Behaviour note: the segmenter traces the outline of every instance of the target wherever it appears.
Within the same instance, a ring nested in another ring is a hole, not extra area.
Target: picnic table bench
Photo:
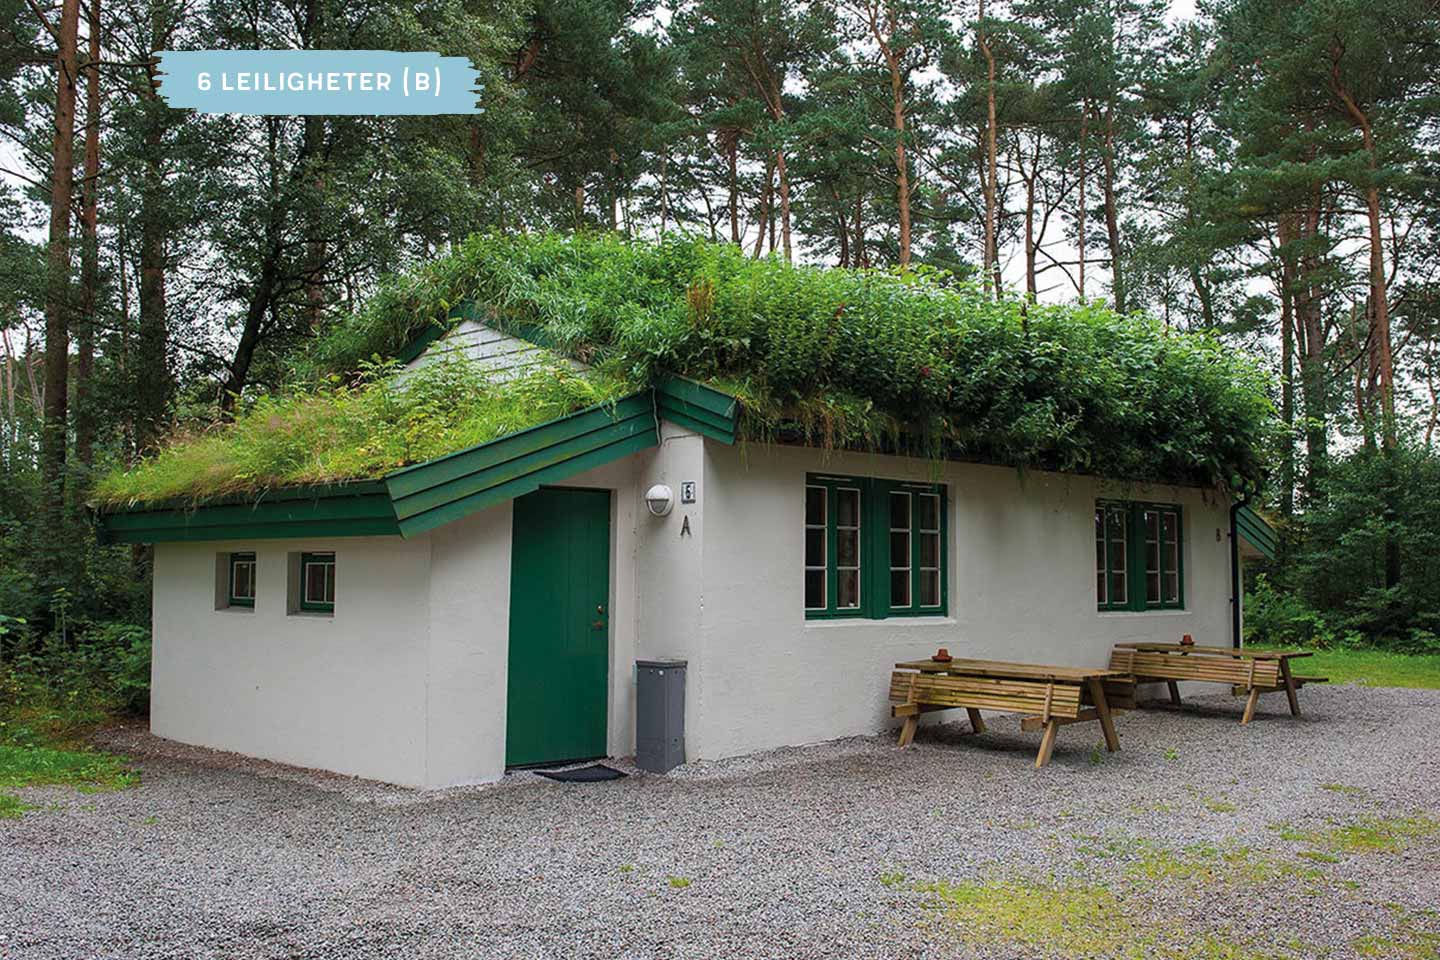
[[[1123,673],[1108,669],[1054,666],[1040,664],[953,658],[945,661],[931,659],[897,663],[889,685],[893,716],[904,720],[899,737],[899,747],[906,748],[912,740],[921,714],[937,710],[965,708],[975,734],[985,732],[981,710],[1023,714],[1022,731],[1044,730],[1034,766],[1042,767],[1050,760],[1059,726],[1096,720],[1101,726],[1108,751],[1118,751],[1119,745],[1111,710],[1134,708],[1134,680]]]
[[[1308,651],[1280,651],[1171,643],[1134,642],[1117,644],[1109,662],[1112,669],[1132,674],[1138,682],[1166,681],[1172,704],[1181,704],[1178,681],[1218,682],[1230,685],[1234,694],[1248,696],[1241,722],[1244,726],[1252,720],[1261,693],[1285,691],[1292,715],[1301,715],[1297,691],[1307,683],[1328,682],[1326,677],[1296,675],[1292,670],[1290,661],[1313,655]]]

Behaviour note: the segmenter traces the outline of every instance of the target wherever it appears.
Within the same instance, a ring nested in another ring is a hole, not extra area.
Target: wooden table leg
[[[1180,706],[1182,702],[1177,682],[1173,680],[1168,680],[1167,683],[1171,704],[1175,706]]]
[[[1120,748],[1119,741],[1102,682],[1097,678],[1092,678],[1087,681],[1088,687],[1102,727],[1108,752],[1117,752]]]
[[[1280,658],[1279,667],[1286,691],[1290,709],[1293,716],[1300,716],[1301,712],[1296,689],[1289,664],[1288,659]]]
[[[899,735],[898,747],[902,749],[908,747],[912,741],[918,725],[918,715],[910,715],[905,718]]]
[[[1035,764],[1037,769],[1046,765],[1050,760],[1059,726],[1058,719],[1050,719],[1046,723]]]
[[[1259,687],[1252,686],[1250,690],[1241,722],[1242,725],[1246,725],[1252,720],[1261,691]]]
[[[984,733],[986,728],[979,709],[974,708],[966,708],[967,710],[969,721],[975,734],[980,734]]]

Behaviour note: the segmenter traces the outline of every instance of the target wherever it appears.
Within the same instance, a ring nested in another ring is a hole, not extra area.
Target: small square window
[[[255,602],[257,562],[255,552],[237,552],[229,554],[228,601],[230,606],[253,607]]]
[[[334,552],[317,553],[302,553],[300,561],[300,609],[305,611],[322,612],[333,612],[335,599],[336,561]]]

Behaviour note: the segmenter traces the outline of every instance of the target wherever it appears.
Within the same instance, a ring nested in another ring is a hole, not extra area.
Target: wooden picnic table
[[[897,663],[891,679],[892,716],[905,719],[899,737],[899,747],[907,747],[913,739],[920,714],[936,710],[965,708],[975,734],[985,732],[981,709],[1023,714],[1022,730],[1044,730],[1034,766],[1042,767],[1050,760],[1059,726],[1080,722],[1099,721],[1108,751],[1119,751],[1119,741],[1113,724],[1112,709],[1133,706],[1133,680],[1121,670],[955,658],[945,661],[930,659]]]
[[[1286,651],[1175,643],[1126,642],[1117,644],[1110,663],[1112,668],[1128,671],[1139,681],[1166,681],[1172,704],[1180,705],[1179,680],[1228,683],[1236,695],[1247,694],[1247,702],[1241,721],[1243,726],[1252,721],[1260,693],[1284,691],[1287,695],[1290,711],[1295,716],[1301,715],[1297,691],[1307,683],[1326,682],[1328,678],[1296,675],[1290,661],[1314,655],[1309,651]]]

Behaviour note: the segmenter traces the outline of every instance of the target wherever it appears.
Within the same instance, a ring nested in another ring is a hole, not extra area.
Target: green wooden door
[[[512,766],[591,758],[606,755],[609,597],[610,491],[545,488],[513,501],[506,763]]]

